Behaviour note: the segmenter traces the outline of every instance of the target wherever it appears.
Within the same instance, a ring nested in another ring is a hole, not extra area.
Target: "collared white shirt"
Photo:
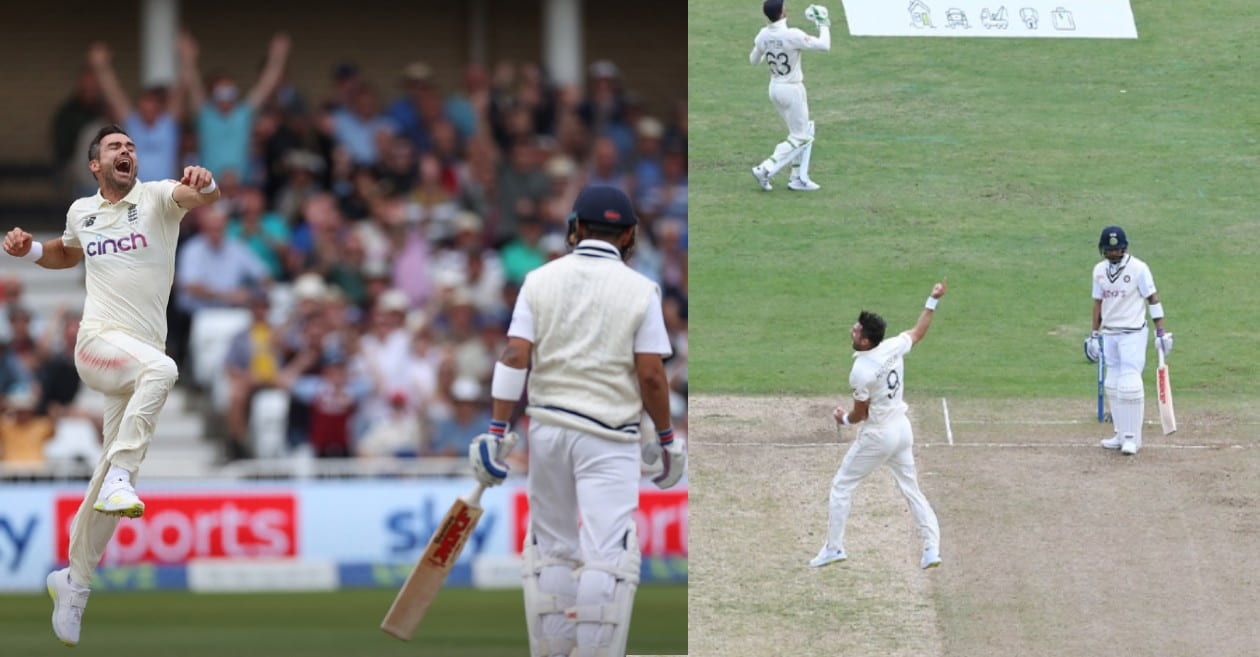
[[[62,239],[64,246],[84,249],[87,292],[81,326],[85,331],[122,330],[159,348],[164,348],[167,330],[166,310],[174,275],[174,263],[180,221],[187,211],[177,205],[172,195],[178,181],[165,180],[156,182],[137,182],[123,199],[111,204],[100,193],[79,199],[70,206]]]

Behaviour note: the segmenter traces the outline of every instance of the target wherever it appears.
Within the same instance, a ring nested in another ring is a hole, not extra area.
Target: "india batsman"
[[[802,50],[828,51],[831,45],[828,11],[825,7],[810,5],[806,11],[806,17],[817,25],[820,34],[816,38],[799,29],[787,27],[785,0],[764,0],[763,11],[770,23],[757,34],[749,59],[753,66],[765,61],[770,71],[769,97],[787,125],[789,133],[787,139],[776,146],[772,155],[751,170],[763,190],[768,191],[772,189],[771,179],[788,164],[792,164],[788,188],[797,191],[813,191],[821,188],[809,178],[809,167],[814,136],[814,123],[810,121],[800,54]]]
[[[829,528],[826,543],[809,565],[816,568],[848,559],[844,547],[845,528],[850,509],[852,492],[860,481],[882,465],[889,467],[919,529],[924,545],[920,567],[926,569],[940,566],[940,532],[937,516],[918,486],[912,449],[913,441],[912,427],[906,415],[907,405],[903,400],[904,382],[904,355],[926,335],[939,300],[946,292],[946,280],[934,286],[916,325],[891,339],[884,340],[886,323],[878,314],[863,311],[849,333],[855,354],[849,381],[853,389],[854,406],[852,412],[838,406],[833,412],[833,419],[842,426],[866,421],[848,450],[832,483],[829,501]]]
[[[572,214],[576,250],[527,274],[508,329],[508,343],[492,374],[493,418],[488,432],[474,439],[469,452],[474,474],[486,486],[501,483],[508,472],[503,460],[513,440],[505,437],[512,410],[528,382],[529,452],[528,496],[531,515],[523,549],[523,584],[531,657],[620,657],[625,655],[631,612],[639,578],[641,557],[633,513],[638,508],[640,460],[663,461],[663,472],[652,480],[663,489],[678,483],[685,468],[685,453],[670,424],[669,401],[663,358],[672,352],[663,320],[659,287],[623,263],[633,245],[637,220],[628,197],[616,187],[588,186],[577,196]],[[640,452],[640,416],[644,410],[658,429],[652,452]]]
[[[1085,340],[1086,355],[1093,363],[1099,359],[1098,344],[1101,337],[1105,369],[1104,387],[1111,409],[1115,435],[1100,442],[1105,449],[1118,449],[1125,455],[1135,455],[1141,448],[1144,405],[1144,389],[1142,380],[1148,335],[1145,318],[1148,309],[1156,330],[1156,347],[1166,356],[1172,349],[1173,335],[1165,331],[1164,313],[1150,268],[1145,262],[1127,252],[1127,236],[1120,226],[1108,226],[1102,230],[1098,249],[1105,259],[1094,266],[1092,286],[1093,307],[1091,336]]]
[[[145,507],[133,488],[154,431],[155,422],[178,375],[176,364],[165,352],[167,303],[172,285],[179,224],[187,210],[218,200],[220,193],[210,171],[194,165],[184,168],[182,180],[137,181],[136,145],[121,127],[109,124],[97,133],[88,150],[88,166],[101,187],[96,195],[76,200],[70,207],[63,236],[42,243],[34,242],[30,233],[15,227],[4,237],[4,251],[50,269],[71,268],[86,258],[86,298],[75,351],[75,366],[83,382],[106,395],[102,455],[70,530],[70,567],[49,573],[46,584],[55,604],[52,620],[55,635],[68,646],[77,645],[91,576],[113,534],[120,517],[141,517]]]

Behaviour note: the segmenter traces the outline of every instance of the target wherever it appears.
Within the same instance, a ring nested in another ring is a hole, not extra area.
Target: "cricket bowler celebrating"
[[[810,5],[804,14],[817,25],[820,34],[816,39],[799,29],[787,27],[785,0],[764,0],[763,11],[770,23],[757,34],[749,59],[751,64],[758,65],[764,60],[770,71],[769,97],[788,127],[788,138],[777,145],[772,155],[751,170],[763,190],[768,191],[772,189],[771,179],[785,166],[792,164],[788,188],[797,191],[813,191],[821,188],[809,178],[809,167],[814,136],[814,123],[810,121],[800,55],[802,50],[828,51],[831,45],[828,11],[824,6]]]
[[[882,464],[889,467],[919,529],[924,545],[920,567],[926,569],[939,566],[941,562],[939,547],[940,532],[937,517],[918,486],[912,449],[913,439],[911,424],[906,416],[907,405],[903,400],[904,380],[904,356],[927,332],[939,299],[947,292],[945,279],[934,286],[915,326],[890,340],[883,340],[887,323],[878,315],[864,310],[850,332],[855,361],[850,376],[854,402],[853,410],[847,412],[841,407],[834,408],[833,417],[841,426],[866,421],[848,450],[832,483],[829,502],[829,528],[826,543],[809,565],[816,568],[847,559],[844,547],[845,528],[851,504],[851,496],[858,483]]]
[[[1166,356],[1172,349],[1173,335],[1165,331],[1164,314],[1150,269],[1146,263],[1127,252],[1128,242],[1124,230],[1117,226],[1107,226],[1100,235],[1099,250],[1104,259],[1093,268],[1092,294],[1093,298],[1092,333],[1085,343],[1086,357],[1093,362],[1098,361],[1100,340],[1105,367],[1104,389],[1110,405],[1115,435],[1100,442],[1105,449],[1119,449],[1124,455],[1135,455],[1141,448],[1144,405],[1143,373],[1148,335],[1145,318],[1148,304],[1150,316],[1156,328],[1156,347]]]
[[[578,195],[571,218],[576,239],[575,251],[529,273],[520,291],[508,332],[508,342],[492,378],[493,418],[488,432],[473,439],[470,461],[478,480],[487,485],[500,484],[508,472],[503,460],[513,440],[505,437],[513,408],[528,383],[529,449],[528,496],[531,516],[523,548],[523,584],[531,657],[624,657],[641,558],[633,514],[639,502],[640,459],[663,462],[663,471],[652,480],[663,489],[678,483],[685,469],[685,453],[670,424],[668,386],[662,358],[672,353],[664,323],[658,286],[623,263],[634,243],[637,219],[626,195],[615,187],[589,186]],[[661,431],[641,452],[639,424],[643,410]]]
[[[184,168],[182,181],[138,182],[135,144],[122,128],[113,124],[100,129],[88,150],[88,166],[101,187],[96,195],[76,200],[70,207],[63,236],[40,243],[20,227],[12,229],[3,240],[4,251],[50,269],[71,268],[86,258],[86,298],[75,351],[75,364],[80,378],[90,387],[105,394],[103,453],[71,527],[69,551],[70,567],[52,572],[46,579],[54,604],[52,622],[55,635],[69,647],[79,642],[81,619],[88,598],[90,578],[113,534],[120,517],[141,517],[145,509],[134,488],[139,468],[149,446],[156,420],[178,375],[175,362],[165,354],[167,304],[172,283],[179,224],[187,210],[213,202],[221,195],[209,171],[196,165]]]

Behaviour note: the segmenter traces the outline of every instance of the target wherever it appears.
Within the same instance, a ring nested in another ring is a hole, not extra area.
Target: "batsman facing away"
[[[1148,307],[1151,319],[1156,328],[1156,346],[1161,359],[1161,418],[1166,435],[1176,429],[1172,417],[1171,394],[1167,387],[1167,371],[1162,361],[1172,349],[1173,335],[1165,330],[1164,313],[1150,268],[1145,262],[1127,252],[1128,242],[1124,230],[1117,226],[1108,226],[1102,230],[1098,249],[1105,259],[1094,266],[1092,292],[1093,300],[1092,333],[1085,341],[1085,355],[1092,363],[1101,359],[1105,364],[1104,391],[1110,406],[1115,434],[1100,443],[1105,449],[1119,449],[1123,454],[1134,455],[1141,449],[1144,400],[1143,373],[1148,335],[1145,319]]]
[[[473,496],[454,505],[382,626],[390,634],[407,639],[431,599],[480,512],[477,501],[483,488],[501,484],[509,473],[505,459],[517,437],[507,427],[528,380],[529,524],[522,549],[525,608],[531,657],[621,657],[625,651],[641,559],[634,516],[639,497],[640,461],[661,467],[652,481],[663,490],[677,484],[685,472],[686,452],[670,425],[669,398],[663,358],[672,353],[656,284],[624,264],[634,246],[637,220],[629,198],[616,187],[588,186],[578,195],[570,219],[575,250],[529,273],[519,293],[508,331],[508,344],[494,370],[492,382],[493,414],[488,431],[472,441],[468,458],[480,485]],[[658,431],[641,445],[640,418],[645,411]]]

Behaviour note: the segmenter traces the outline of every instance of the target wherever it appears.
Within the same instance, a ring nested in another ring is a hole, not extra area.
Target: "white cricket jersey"
[[[1113,265],[1106,259],[1094,265],[1092,295],[1095,300],[1101,300],[1101,334],[1113,334],[1134,332],[1146,328],[1147,298],[1157,292],[1152,274],[1146,263],[1127,253],[1118,265]]]
[[[830,42],[828,28],[821,28],[828,37],[824,38],[814,37],[797,28],[788,28],[785,17],[761,29],[754,40],[754,48],[750,55],[750,62],[755,64],[764,59],[770,69],[771,83],[803,83],[803,74],[800,54],[802,50],[829,50]]]
[[[598,240],[583,240],[573,252],[530,272],[522,286],[508,335],[532,342],[527,414],[541,423],[570,428],[612,440],[637,442],[643,405],[636,372],[635,353],[672,353],[659,309],[660,299],[659,286],[624,264],[615,246]]]
[[[137,182],[126,196],[117,203],[109,203],[99,194],[79,199],[70,206],[62,239],[65,246],[83,248],[86,273],[86,297],[81,324],[83,331],[120,330],[163,350],[167,332],[166,310],[174,275],[174,264],[180,221],[187,211],[178,206],[172,196],[177,181],[164,180],[157,182]]]
[[[904,332],[891,339],[886,339],[872,350],[854,353],[854,363],[849,379],[855,401],[869,401],[868,422],[880,423],[905,413],[908,407],[903,400],[904,376],[904,365],[903,358],[912,348],[913,342],[908,333]]]

